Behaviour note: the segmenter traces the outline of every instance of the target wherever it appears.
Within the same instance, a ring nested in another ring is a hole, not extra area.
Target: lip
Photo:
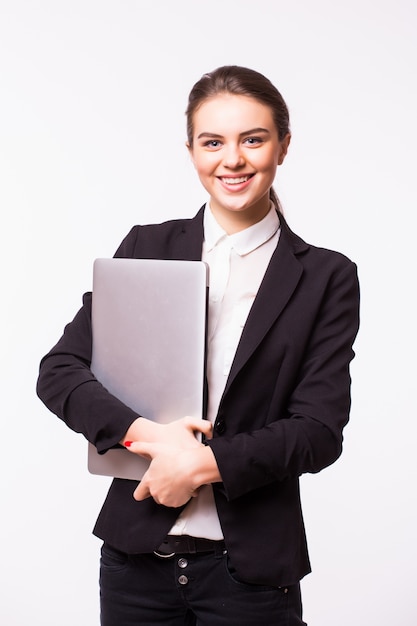
[[[229,191],[233,191],[236,192],[241,191],[247,187],[250,183],[255,174],[240,174],[230,175],[220,176],[217,177],[223,187]]]

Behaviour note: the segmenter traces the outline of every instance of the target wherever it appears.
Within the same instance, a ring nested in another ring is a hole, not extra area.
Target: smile
[[[221,181],[225,184],[230,185],[235,185],[244,183],[248,181],[253,175],[245,175],[247,176],[233,177],[220,177]]]

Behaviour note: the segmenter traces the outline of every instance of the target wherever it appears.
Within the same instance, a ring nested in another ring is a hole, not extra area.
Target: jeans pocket
[[[229,578],[234,584],[242,589],[242,590],[256,592],[269,591],[278,592],[282,590],[280,588],[267,585],[263,584],[258,584],[246,582],[240,578],[230,560],[227,553],[224,558],[225,567]]]
[[[114,572],[123,571],[126,567],[129,560],[129,556],[125,553],[114,548],[108,544],[104,543],[101,549],[101,554],[100,565],[101,569]]]

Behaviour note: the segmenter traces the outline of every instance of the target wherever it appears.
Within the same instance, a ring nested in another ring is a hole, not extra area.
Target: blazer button
[[[217,434],[222,435],[226,430],[226,424],[224,419],[218,419],[216,422],[214,427]]]

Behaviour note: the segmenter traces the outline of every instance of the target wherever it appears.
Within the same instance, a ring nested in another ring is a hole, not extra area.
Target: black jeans
[[[104,544],[102,550],[100,573],[101,626],[154,626],[158,625],[177,626],[307,626],[302,620],[302,611],[299,584],[284,588],[247,584],[237,579],[229,563],[226,550],[219,553],[179,554],[165,559],[152,554],[128,555]]]

